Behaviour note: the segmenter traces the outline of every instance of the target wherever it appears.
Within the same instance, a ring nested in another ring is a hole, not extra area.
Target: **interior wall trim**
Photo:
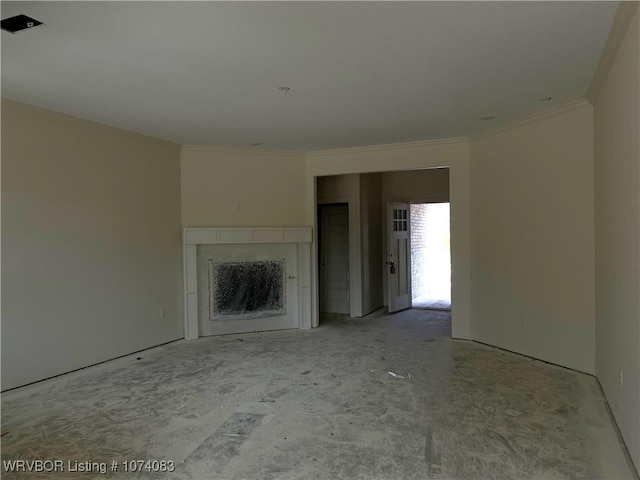
[[[587,107],[592,108],[590,103],[584,98],[570,102],[527,115],[518,119],[469,136],[467,138],[469,142],[488,136],[500,133],[517,128],[545,119],[564,114],[573,110]]]
[[[265,156],[292,157],[304,159],[306,153],[302,151],[282,150],[271,150],[255,148],[225,147],[202,145],[182,145],[182,152],[190,151],[191,152],[203,152],[227,154],[237,154],[246,155]]]
[[[330,156],[342,154],[355,153],[363,153],[379,151],[387,151],[392,150],[396,151],[400,149],[422,148],[431,146],[457,144],[462,143],[466,143],[466,137],[454,137],[448,138],[419,141],[399,143],[346,148],[312,151],[306,153],[309,158],[316,157]]]

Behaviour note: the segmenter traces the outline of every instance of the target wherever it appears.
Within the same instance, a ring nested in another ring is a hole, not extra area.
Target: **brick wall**
[[[423,280],[420,275],[420,273],[424,267],[426,260],[425,256],[426,250],[426,232],[427,210],[428,204],[413,204],[410,206],[411,252],[411,271],[412,293],[413,300],[424,292],[425,286]]]
[[[449,203],[431,203],[429,204],[412,204],[410,208],[411,248],[411,265],[412,299],[428,296],[430,298],[450,301],[450,276],[449,225]]]

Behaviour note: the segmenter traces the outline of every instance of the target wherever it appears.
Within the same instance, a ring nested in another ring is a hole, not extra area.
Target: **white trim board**
[[[296,157],[304,159],[307,153],[303,151],[283,150],[272,150],[251,148],[233,147],[224,147],[204,145],[184,145],[181,147],[183,152],[186,151],[205,152],[227,154],[274,156],[279,157]]]
[[[198,339],[198,317],[197,245],[208,244],[268,244],[279,243],[296,245],[298,258],[297,274],[298,306],[298,329],[310,329],[312,316],[310,287],[311,281],[311,253],[312,227],[197,227],[183,229],[184,322],[184,339],[189,340]]]
[[[377,151],[394,151],[401,149],[421,148],[442,145],[448,145],[453,144],[466,143],[468,137],[454,137],[447,138],[427,140],[390,144],[386,144],[344,148],[336,149],[318,150],[306,152],[308,158],[317,157],[330,156],[342,154],[363,153],[367,153]],[[428,168],[438,168],[436,167],[425,167]],[[408,168],[408,170],[413,170],[413,168]],[[442,165],[443,168],[448,165]],[[355,173],[362,173],[360,172],[352,172]]]

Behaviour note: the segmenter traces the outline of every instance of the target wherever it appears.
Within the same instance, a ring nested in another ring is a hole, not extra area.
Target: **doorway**
[[[327,313],[350,314],[350,273],[349,250],[349,208],[347,203],[340,204],[323,204],[318,206],[319,252],[319,286],[320,300],[319,304],[321,313]]]
[[[410,205],[411,257],[411,281],[412,303],[413,308],[451,310],[451,265],[450,242],[450,205],[447,201],[440,203],[418,203]]]
[[[410,241],[411,237],[410,226],[410,204],[401,202],[389,202],[387,208],[387,223],[388,241],[387,248],[388,252],[386,260],[387,272],[387,294],[388,312],[392,313],[409,308],[412,304],[411,283],[411,268]]]

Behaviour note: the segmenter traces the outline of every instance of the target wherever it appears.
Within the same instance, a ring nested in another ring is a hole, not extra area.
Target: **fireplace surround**
[[[269,245],[278,244],[289,244],[294,251],[296,258],[295,272],[288,271],[286,282],[286,295],[295,295],[297,300],[294,304],[297,311],[293,312],[295,320],[295,327],[303,329],[311,329],[311,294],[310,290],[311,268],[311,249],[312,231],[311,227],[199,227],[183,229],[184,300],[184,338],[190,340],[199,338],[199,322],[203,302],[198,296],[202,275],[198,275],[198,246],[209,245],[225,245],[225,251],[233,250],[233,245],[237,245],[239,250],[259,252],[270,249]],[[230,265],[238,262],[219,261],[211,263],[219,265]]]

